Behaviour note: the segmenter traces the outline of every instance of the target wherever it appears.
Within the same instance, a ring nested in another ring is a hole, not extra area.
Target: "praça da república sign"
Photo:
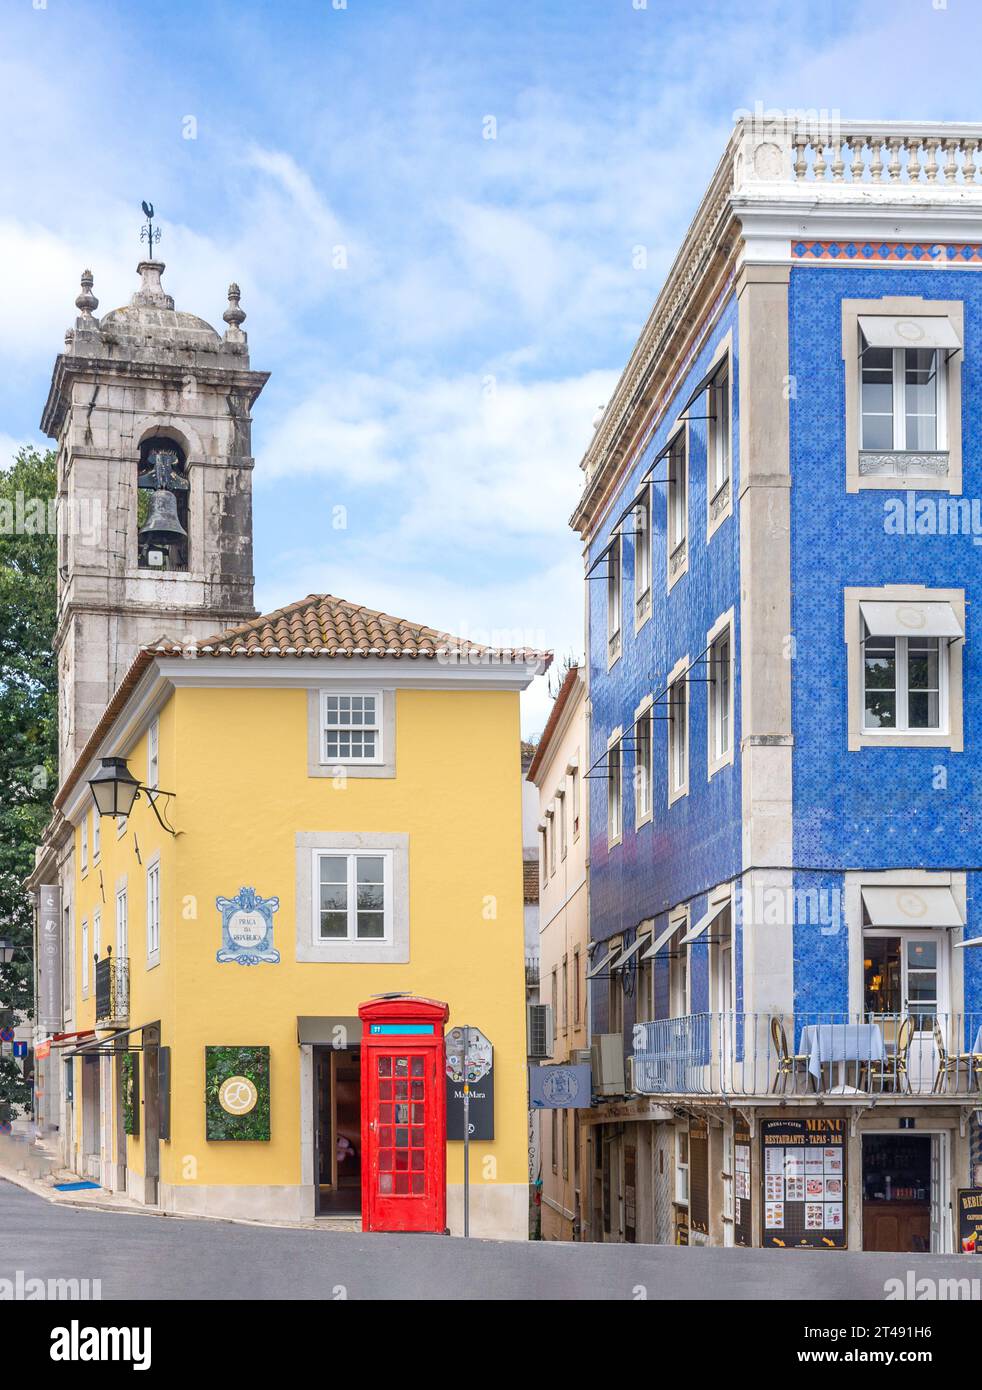
[[[845,1222],[846,1196],[845,1151],[845,1121],[841,1119],[802,1119],[761,1121],[763,1202],[762,1207],[762,1245],[773,1248],[803,1247],[846,1248]]]

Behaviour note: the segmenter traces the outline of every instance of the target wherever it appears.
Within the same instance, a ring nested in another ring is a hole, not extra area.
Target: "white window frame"
[[[675,665],[667,683],[667,703],[668,805],[672,804],[688,794],[689,784],[691,740],[691,724],[689,704],[689,660],[686,656]],[[683,734],[681,751],[677,747],[679,725],[677,711],[680,706],[683,719]],[[679,750],[683,766],[679,775]]]
[[[688,931],[690,919],[689,910],[687,906],[683,911],[671,914],[669,920],[675,929],[666,946],[669,962],[669,1018],[687,1017],[691,1012],[691,947],[687,945],[681,948],[679,943]],[[680,977],[684,969],[684,979]]]
[[[102,933],[102,918],[101,909],[97,909],[93,911],[92,924],[92,943],[94,960],[99,960],[101,957]]]
[[[617,728],[608,739],[606,760],[607,770],[607,840],[609,849],[621,843],[623,832],[623,806],[621,729]]]
[[[607,620],[607,646],[608,668],[621,657],[622,643],[622,571],[621,538],[619,534],[613,541],[607,552],[606,602]]]
[[[675,1188],[674,1199],[677,1206],[688,1208],[690,1192],[689,1179],[689,1128],[688,1119],[675,1126]]]
[[[651,617],[652,607],[651,587],[652,583],[652,513],[650,484],[646,482],[642,487],[642,492],[632,513],[634,534],[634,576],[635,632]]]
[[[916,446],[909,449],[906,437],[907,421],[906,398],[906,353],[912,349],[901,347],[886,349],[892,352],[892,391],[891,408],[892,446],[878,446],[866,443],[863,433],[865,412],[863,408],[863,370],[865,354],[868,349],[860,331],[861,349],[859,365],[860,377],[860,411],[859,415],[860,449],[864,452],[911,452],[944,453],[948,452],[947,409],[947,365],[943,348],[926,349],[935,353],[935,403],[936,443],[930,447]]]
[[[338,850],[318,849],[312,857],[312,897],[314,911],[311,927],[314,946],[335,946],[370,947],[391,944],[393,937],[393,851],[389,849]],[[346,860],[346,901],[347,934],[342,937],[321,937],[320,932],[320,864],[324,858],[342,858]],[[357,862],[358,858],[381,858],[383,862],[383,935],[369,938],[357,937]]]
[[[716,369],[707,389],[710,407],[707,413],[707,490],[710,503],[720,494],[732,477],[732,433],[730,383],[730,364],[728,354]]]
[[[548,869],[550,878],[555,875],[557,864],[557,832],[555,820],[555,803],[553,802],[546,811],[547,839],[549,854],[549,860]]]
[[[146,869],[146,941],[147,969],[152,968],[160,963],[161,911],[161,868],[159,855],[148,862]]]
[[[707,750],[708,774],[709,780],[725,766],[734,762],[734,719],[735,651],[733,609],[717,621],[707,634]],[[718,647],[725,640],[728,644],[728,656],[726,666],[727,687],[725,709],[720,705],[720,696]],[[725,718],[727,738],[724,746],[721,737]]]
[[[117,958],[128,958],[128,905],[127,890],[125,886],[118,889],[115,896],[115,950]]]
[[[911,727],[909,723],[909,646],[910,638],[898,635],[891,637],[871,639],[863,623],[863,654],[862,728],[864,736],[891,735],[902,735],[915,738],[919,735],[947,735],[949,731],[948,720],[948,700],[950,655],[950,644],[946,638],[933,638],[938,647],[938,694],[939,724],[929,727]],[[894,644],[896,722],[894,726],[876,726],[867,724],[865,650],[872,640],[875,645]]]
[[[373,688],[336,689],[322,690],[320,705],[320,751],[322,764],[328,766],[380,766],[384,761],[384,715],[382,690]],[[331,756],[327,749],[327,738],[331,731],[342,733],[374,731],[375,737],[375,751],[373,756]],[[329,724],[328,719],[328,703],[332,700],[343,700],[352,698],[372,699],[374,703],[374,723],[341,723]]]
[[[570,778],[571,800],[571,819],[572,839],[574,843],[578,840],[580,832],[581,806],[581,789],[579,768],[577,763],[571,763],[567,769]]]
[[[83,815],[80,826],[80,873],[83,877],[87,874],[89,865],[88,846],[88,810]]]
[[[565,860],[567,855],[566,796],[564,788],[559,788],[556,795],[556,823],[558,830],[559,847],[558,852],[560,861]]]
[[[688,422],[673,435],[668,452],[668,477],[666,493],[666,522],[667,588],[671,588],[688,569],[688,556],[689,522],[688,518],[690,457]]]
[[[101,819],[98,807],[94,805],[92,809],[92,861],[93,865],[99,863],[101,858]]]
[[[634,747],[635,751],[634,766],[635,824],[639,827],[651,821],[653,816],[653,777],[654,765],[653,748],[652,697],[648,696],[636,709],[634,719]]]
[[[88,998],[89,992],[90,968],[90,941],[89,922],[87,917],[83,917],[81,924],[81,993],[83,999]]]

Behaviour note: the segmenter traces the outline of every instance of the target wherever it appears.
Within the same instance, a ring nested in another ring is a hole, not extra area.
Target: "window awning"
[[[959,638],[964,636],[963,628],[951,604],[945,601],[924,601],[902,602],[862,601],[859,607],[871,637],[893,637],[898,636]]]
[[[604,952],[596,963],[588,970],[586,978],[588,979],[593,978],[609,967],[620,953],[620,946],[615,946],[608,952]]]
[[[862,897],[872,926],[911,929],[922,928],[927,930],[964,926],[964,920],[950,888],[938,886],[885,886],[862,888]]]
[[[685,924],[681,921],[676,921],[667,927],[655,940],[649,949],[645,952],[641,958],[643,960],[649,959],[656,955],[677,931]]]
[[[623,952],[617,962],[615,969],[620,970],[641,948],[649,943],[651,932],[650,925],[639,930],[636,938],[632,945]]]
[[[869,347],[890,348],[896,347],[958,349],[962,346],[956,327],[949,317],[940,315],[930,316],[901,316],[878,315],[859,317],[859,326]]]
[[[728,900],[722,903],[714,905],[681,939],[678,944],[682,946],[690,943],[702,935],[729,908],[730,904]]]

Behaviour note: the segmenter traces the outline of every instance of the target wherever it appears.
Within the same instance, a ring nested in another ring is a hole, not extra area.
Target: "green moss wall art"
[[[206,1137],[207,1141],[270,1141],[270,1050],[268,1046],[205,1046],[205,1083]]]
[[[121,1058],[124,1131],[128,1136],[138,1136],[140,1131],[140,1082],[139,1055],[132,1053],[124,1053]]]

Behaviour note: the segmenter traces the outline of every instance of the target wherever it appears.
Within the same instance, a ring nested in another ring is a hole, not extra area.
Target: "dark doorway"
[[[317,1190],[317,1215],[361,1215],[361,1093],[360,1048],[336,1049],[328,1047],[314,1047],[315,1086],[315,1122]]]
[[[867,1251],[928,1252],[931,1248],[931,1189],[932,1147],[931,1136],[905,1133],[863,1135],[863,1249]]]

